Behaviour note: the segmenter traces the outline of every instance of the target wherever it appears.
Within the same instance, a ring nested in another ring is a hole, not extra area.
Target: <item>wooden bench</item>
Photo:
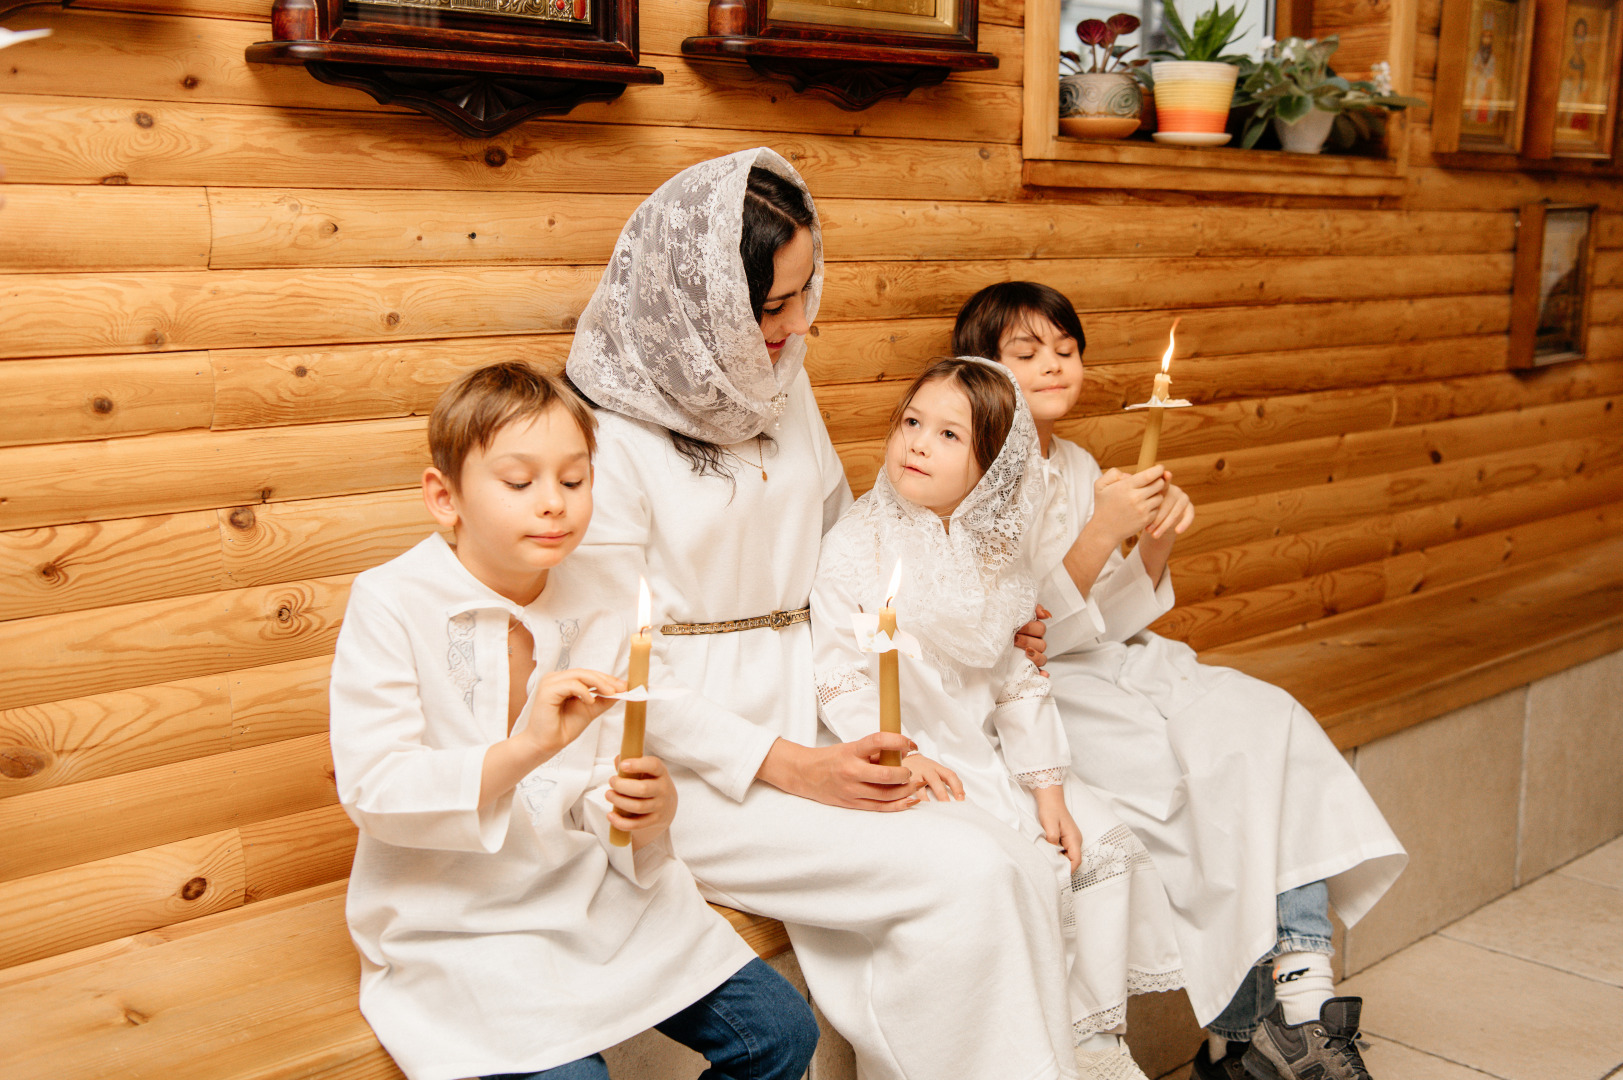
[[[327,785],[325,806],[86,862],[76,857],[140,826],[139,817],[185,802],[212,783],[256,790],[265,762],[242,750],[0,799],[0,831],[8,854],[0,854],[0,965],[0,1037],[7,1080],[131,1077],[230,1080],[399,1076],[354,1006],[359,967],[343,919],[344,880],[354,832],[332,801],[323,736],[304,736],[304,767],[290,766],[285,743],[276,759],[287,786],[306,784],[312,766]],[[1611,534],[1616,515],[1604,508],[1591,512],[1605,535],[1577,549],[1522,561],[1496,547],[1496,569],[1403,598],[1209,652],[1205,659],[1234,665],[1286,686],[1316,712],[1344,747],[1623,646],[1623,535]],[[783,927],[772,921],[718,908],[763,957],[788,949]],[[60,815],[78,812],[87,836],[77,852],[48,851],[44,838],[62,835]],[[29,875],[19,858],[52,868]]]

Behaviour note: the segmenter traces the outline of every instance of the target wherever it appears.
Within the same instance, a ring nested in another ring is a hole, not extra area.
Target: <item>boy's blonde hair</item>
[[[461,469],[469,453],[487,447],[500,430],[512,423],[537,417],[555,406],[562,407],[579,428],[590,453],[596,455],[595,418],[589,406],[559,377],[544,373],[526,362],[512,361],[493,364],[465,374],[444,391],[431,412],[427,436],[434,466],[454,489],[459,485]]]

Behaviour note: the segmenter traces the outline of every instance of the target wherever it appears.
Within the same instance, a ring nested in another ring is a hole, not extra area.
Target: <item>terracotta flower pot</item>
[[[1141,103],[1141,94],[1137,83],[1130,74],[1123,72],[1068,74],[1060,78],[1060,131],[1066,135],[1094,138],[1123,138],[1138,128]]]
[[[1234,65],[1211,62],[1179,61],[1158,61],[1153,65],[1158,129],[1160,133],[1216,135],[1225,131],[1239,69]]]

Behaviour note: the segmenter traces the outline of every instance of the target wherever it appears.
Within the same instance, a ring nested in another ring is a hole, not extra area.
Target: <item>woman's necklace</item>
[[[747,465],[760,470],[763,482],[767,481],[768,475],[764,465],[764,447],[758,438],[756,442],[759,456],[759,460],[753,462],[739,454],[730,448],[725,448],[725,452]]]

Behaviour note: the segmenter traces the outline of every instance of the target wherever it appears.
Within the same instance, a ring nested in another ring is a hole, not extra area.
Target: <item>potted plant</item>
[[[1243,57],[1224,54],[1235,36],[1245,8],[1222,8],[1216,3],[1196,19],[1192,33],[1184,24],[1172,0],[1164,4],[1166,29],[1174,48],[1153,53],[1159,58],[1153,65],[1158,129],[1154,136],[1158,141],[1191,146],[1217,146],[1228,142],[1231,137],[1225,130]]]
[[[1141,104],[1140,89],[1132,74],[1133,64],[1124,59],[1136,46],[1117,44],[1118,38],[1139,29],[1140,20],[1130,14],[1118,13],[1105,20],[1087,19],[1077,25],[1078,39],[1086,49],[1086,56],[1066,50],[1061,52],[1061,75],[1059,106],[1061,131],[1067,135],[1098,138],[1123,138],[1138,129]]]
[[[1376,64],[1372,81],[1350,81],[1335,74],[1328,60],[1340,45],[1336,34],[1321,40],[1290,38],[1277,43],[1264,42],[1264,47],[1243,65],[1241,87],[1235,103],[1255,109],[1242,138],[1242,146],[1252,147],[1271,119],[1285,151],[1318,154],[1333,131],[1337,146],[1347,149],[1360,139],[1371,140],[1383,135],[1386,112],[1425,104],[1419,99],[1392,94],[1388,64]]]

